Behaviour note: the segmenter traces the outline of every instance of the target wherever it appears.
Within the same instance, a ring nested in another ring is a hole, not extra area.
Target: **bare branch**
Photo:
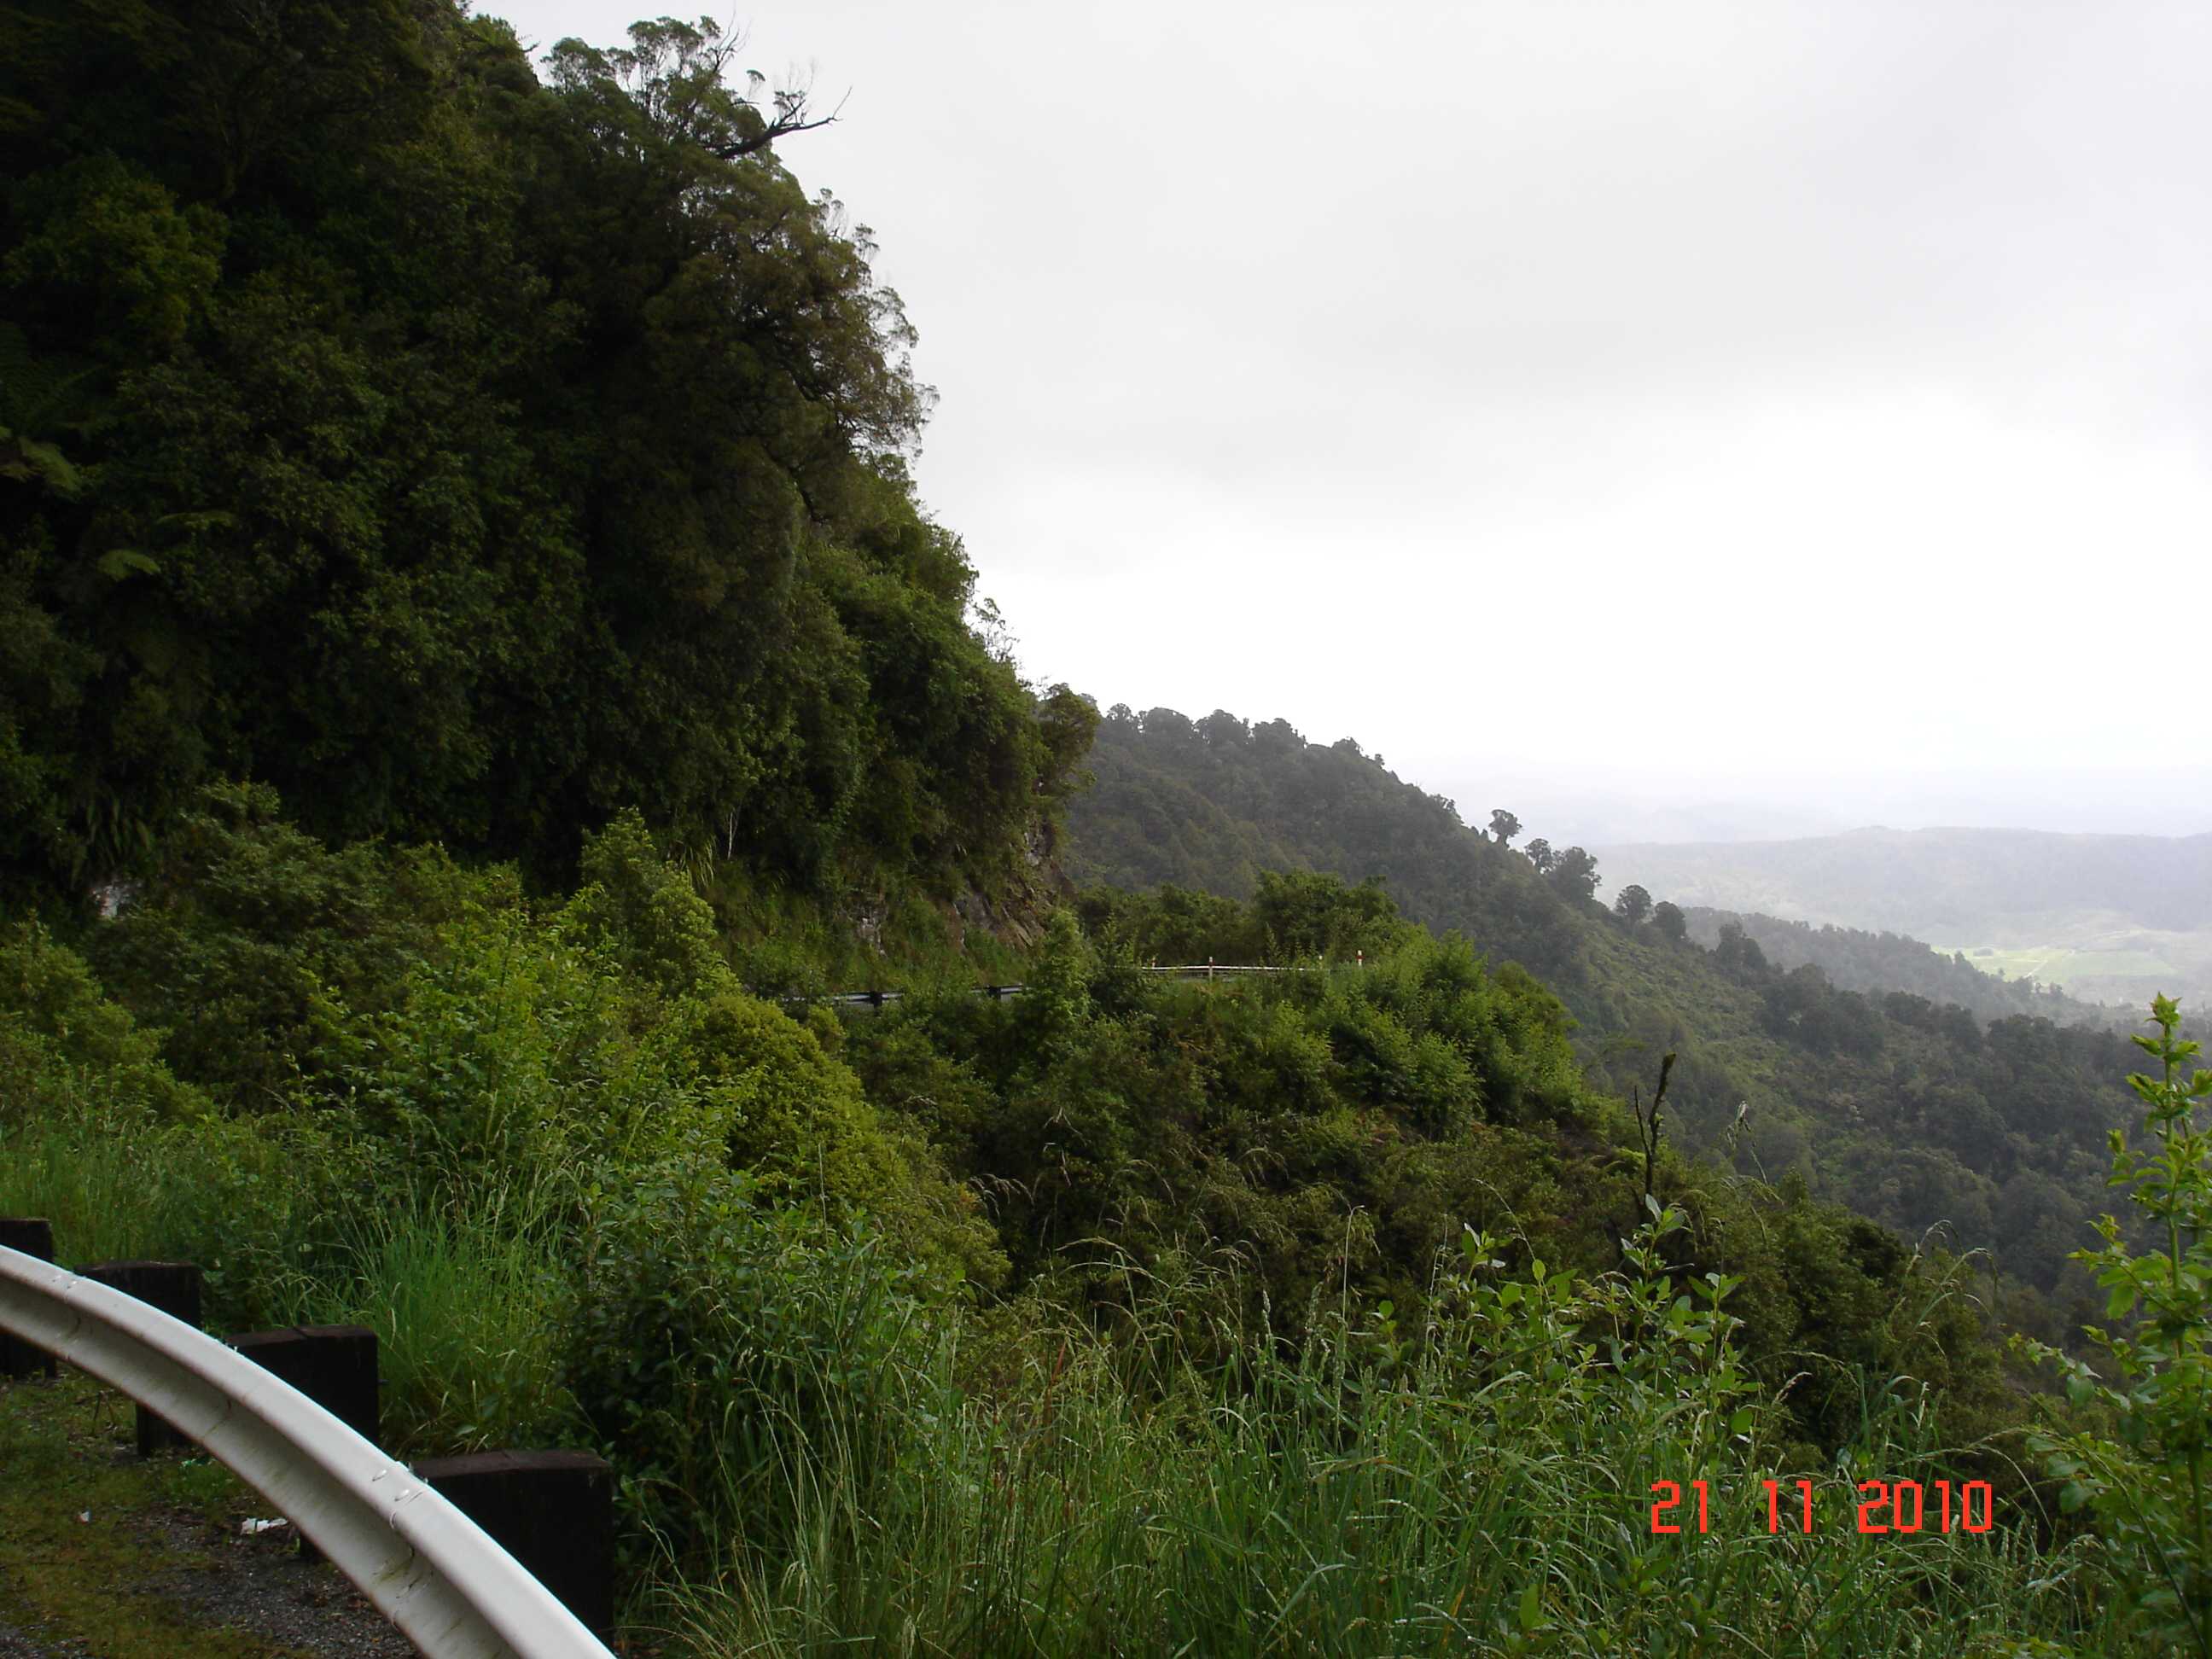
[[[709,153],[726,161],[768,149],[781,137],[824,127],[837,121],[850,94],[849,91],[829,116],[809,121],[805,118],[808,94],[801,91],[776,94],[777,113],[758,134],[726,144],[708,146]]]

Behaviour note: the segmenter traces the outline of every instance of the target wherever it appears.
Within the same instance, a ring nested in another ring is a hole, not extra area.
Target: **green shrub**
[[[809,1207],[763,1202],[754,1182],[694,1164],[622,1176],[596,1194],[580,1244],[566,1381],[591,1429],[618,1462],[632,1514],[677,1558],[693,1558],[709,1546],[775,1552],[787,1546],[792,1517],[785,1483],[836,1438],[878,1440],[926,1339],[921,1269],[893,1257],[882,1235],[831,1224]]]
[[[438,930],[434,957],[413,964],[391,1011],[378,1017],[343,1083],[380,1131],[404,1148],[416,1176],[465,1194],[480,1183],[560,1182],[590,1159],[627,1153],[648,1158],[665,1139],[681,1136],[697,1108],[687,1092],[666,1009],[653,988],[629,979],[598,945],[579,943],[517,908],[471,907]]]
[[[2063,1373],[2072,1422],[2068,1433],[2039,1432],[2032,1442],[2052,1478],[2063,1480],[2062,1509],[2087,1509],[2118,1549],[2118,1571],[2143,1629],[2174,1650],[2212,1655],[2212,1136],[2194,1121],[2194,1103],[2212,1094],[2212,1071],[2195,1068],[2185,1081],[2179,1068],[2201,1046],[2177,1037],[2179,1007],[2162,995],[2151,1005],[2158,1034],[2133,1040],[2161,1063],[2159,1076],[2130,1075],[2157,1146],[2148,1153],[2130,1150],[2124,1130],[2112,1131],[2112,1186],[2132,1188],[2130,1197],[2153,1224],[2161,1249],[2139,1254],[2129,1248],[2118,1219],[2107,1215],[2098,1224],[2102,1247],[2077,1252],[2107,1293],[2107,1317],[2136,1316],[2130,1328],[2087,1330],[2105,1370],[2037,1342],[2023,1344]]]
[[[568,929],[599,940],[624,973],[671,996],[710,993],[735,986],[735,981],[716,935],[714,913],[678,867],[659,854],[641,816],[631,808],[619,814],[600,832],[586,837],[580,864],[581,886],[566,905],[562,918]]]
[[[763,1001],[731,988],[682,1009],[681,1065],[723,1139],[731,1166],[755,1172],[763,1195],[785,1200],[815,1200],[840,1212],[866,1212],[903,1245],[945,1268],[994,1281],[1002,1271],[993,1237],[966,1190],[951,1183],[921,1137],[881,1118],[846,1065],[823,1052],[813,1031]]]
[[[154,873],[114,921],[94,930],[94,959],[125,1006],[164,1031],[163,1056],[179,1076],[204,1086],[226,1103],[256,1112],[289,1106],[363,1059],[364,1019],[398,1006],[411,965],[434,951],[436,927],[471,898],[515,899],[512,872],[465,873],[434,848],[397,851],[362,842],[333,852],[286,822],[275,791],[259,784],[211,785],[163,846]]]
[[[149,1112],[159,1118],[183,1118],[204,1115],[210,1108],[202,1092],[179,1081],[160,1057],[161,1034],[137,1024],[129,1012],[111,1000],[80,955],[53,940],[39,921],[26,920],[0,927],[0,1129],[49,1110],[90,1108],[94,1101],[119,1113]]]

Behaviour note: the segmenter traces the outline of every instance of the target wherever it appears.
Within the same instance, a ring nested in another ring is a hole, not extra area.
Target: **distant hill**
[[[1839,989],[1863,992],[1901,991],[1966,1007],[1986,1020],[2021,1013],[2069,1023],[2134,1024],[2141,1011],[2087,1003],[2030,980],[1998,977],[1975,966],[1961,953],[1942,953],[1909,936],[1784,920],[1764,915],[1690,907],[1684,911],[1689,936],[1710,949],[1720,942],[1723,927],[1733,925],[1758,944],[1770,961],[1787,970],[1811,962]]]
[[[1767,913],[1787,919],[1913,932],[1921,938],[1995,933],[2042,918],[2100,913],[2135,927],[2188,932],[2212,927],[2212,834],[2185,837],[2056,834],[2020,830],[1933,829],[1905,831],[1869,827],[1835,836],[1764,842],[1626,844],[1592,848],[1613,878],[1668,892],[1680,902]]]
[[[1557,994],[1577,1021],[1576,1049],[1595,1082],[1622,1093],[1649,1082],[1664,1050],[1680,1054],[1668,1100],[1672,1133],[1745,1171],[1779,1180],[1796,1170],[1816,1188],[1913,1237],[1942,1221],[1962,1244],[1992,1247],[2003,1270],[2070,1303],[2084,1292],[2064,1261],[2110,1200],[2104,1184],[2108,1128],[2133,1121],[2134,1102],[2123,1080],[2136,1055],[2119,1032],[2011,1011],[1997,1020],[1912,989],[1838,990],[1819,965],[1773,959],[1747,933],[1719,951],[1668,937],[1650,920],[1633,926],[1559,877],[1540,876],[1522,850],[1547,826],[1529,823],[1510,848],[1467,823],[1455,802],[1398,777],[1351,741],[1313,744],[1285,722],[1250,723],[1220,710],[1196,721],[1170,708],[1137,713],[1119,705],[1104,718],[1087,761],[1097,782],[1071,801],[1062,857],[1065,872],[1084,887],[1179,887],[1249,897],[1264,869],[1311,869],[1355,882],[1378,878],[1406,915],[1434,928],[1460,930],[1494,963],[1517,963]],[[1684,896],[1659,878],[1644,881],[1661,901]],[[1493,801],[1468,816],[1487,824]]]
[[[2084,1000],[2138,1005],[2159,990],[2201,1002],[2212,994],[2212,834],[2183,837],[2056,834],[2011,830],[1938,829],[1905,831],[1868,828],[1838,836],[1756,842],[1622,845],[1593,849],[1613,883],[1638,883],[1683,905],[1911,935],[1948,953],[1963,950],[1976,967],[2061,986]]]

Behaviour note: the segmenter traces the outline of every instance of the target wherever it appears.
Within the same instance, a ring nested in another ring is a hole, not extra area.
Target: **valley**
[[[2129,149],[2073,103],[2118,29],[2006,14],[2002,53],[1943,9],[1358,9],[1312,23],[1277,9],[1016,9],[960,31],[916,8],[812,7],[761,24],[837,58],[823,97],[733,27],[522,0],[513,22],[453,0],[19,0],[0,15],[0,1327],[25,1342],[135,1341],[134,1365],[88,1370],[171,1412],[157,1337],[331,1327],[378,1368],[354,1494],[433,1458],[553,1449],[598,1458],[612,1629],[579,1655],[1220,1656],[2212,1659],[2212,1147],[2195,1038],[2212,971],[2212,836],[1833,829],[1832,773],[2160,763],[2175,742],[2094,708],[2002,704],[1976,653],[2106,652],[2092,680],[2148,704],[2196,690],[2194,657],[2138,643],[2180,614],[2212,489],[2197,440],[2118,453],[2127,421],[2019,430],[2053,361],[2102,365],[2112,341],[1978,333],[2070,304],[2166,341],[2131,273],[2155,264],[2116,231],[2124,175],[2167,231],[2195,201],[2202,98],[2119,98],[2172,129]],[[211,1527],[340,1513],[281,1498],[337,1431],[235,1350],[174,1422],[264,1492],[120,1433],[120,1397],[9,1347],[0,1385],[0,1650],[278,1651],[179,1605]],[[2028,156],[2005,197],[2067,186],[2099,234],[2038,204],[1998,235],[1972,210],[2015,130]],[[1315,113],[1369,69],[1407,82],[1390,118],[1334,143]],[[1624,799],[1607,780],[1752,775],[1771,762],[1806,787]],[[200,1288],[164,1316],[79,1282],[122,1262]],[[2117,537],[2160,579],[2020,580]],[[1981,1526],[1906,1526],[1905,1494],[1979,1493]],[[1171,120],[1137,108],[1188,62],[1208,90]],[[547,1610],[521,1576],[447,1586]],[[239,1450],[271,1410],[309,1436]],[[1668,1490],[1719,1500],[1685,1537]]]
[[[1948,829],[1913,831],[1873,830],[1797,840],[1717,843],[1632,843],[1594,848],[1612,884],[1635,882],[1675,895],[1686,905],[1911,936],[1947,954],[1963,953],[1983,972],[2057,987],[2081,1000],[2134,1007],[2160,991],[2200,1003],[2212,989],[2212,835],[2172,837],[2047,834],[2018,830]]]

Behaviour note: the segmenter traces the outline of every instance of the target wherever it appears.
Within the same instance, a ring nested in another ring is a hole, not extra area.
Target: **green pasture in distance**
[[[1932,947],[1942,954],[1962,953],[1972,965],[1982,972],[2014,981],[2032,978],[2045,985],[2055,984],[2069,990],[2083,981],[2118,978],[2166,979],[2177,986],[2201,972],[2201,967],[2184,963],[2168,951],[2127,944],[2111,949],[2086,949],[2063,945],[1998,948],[1966,944],[1940,944]]]

